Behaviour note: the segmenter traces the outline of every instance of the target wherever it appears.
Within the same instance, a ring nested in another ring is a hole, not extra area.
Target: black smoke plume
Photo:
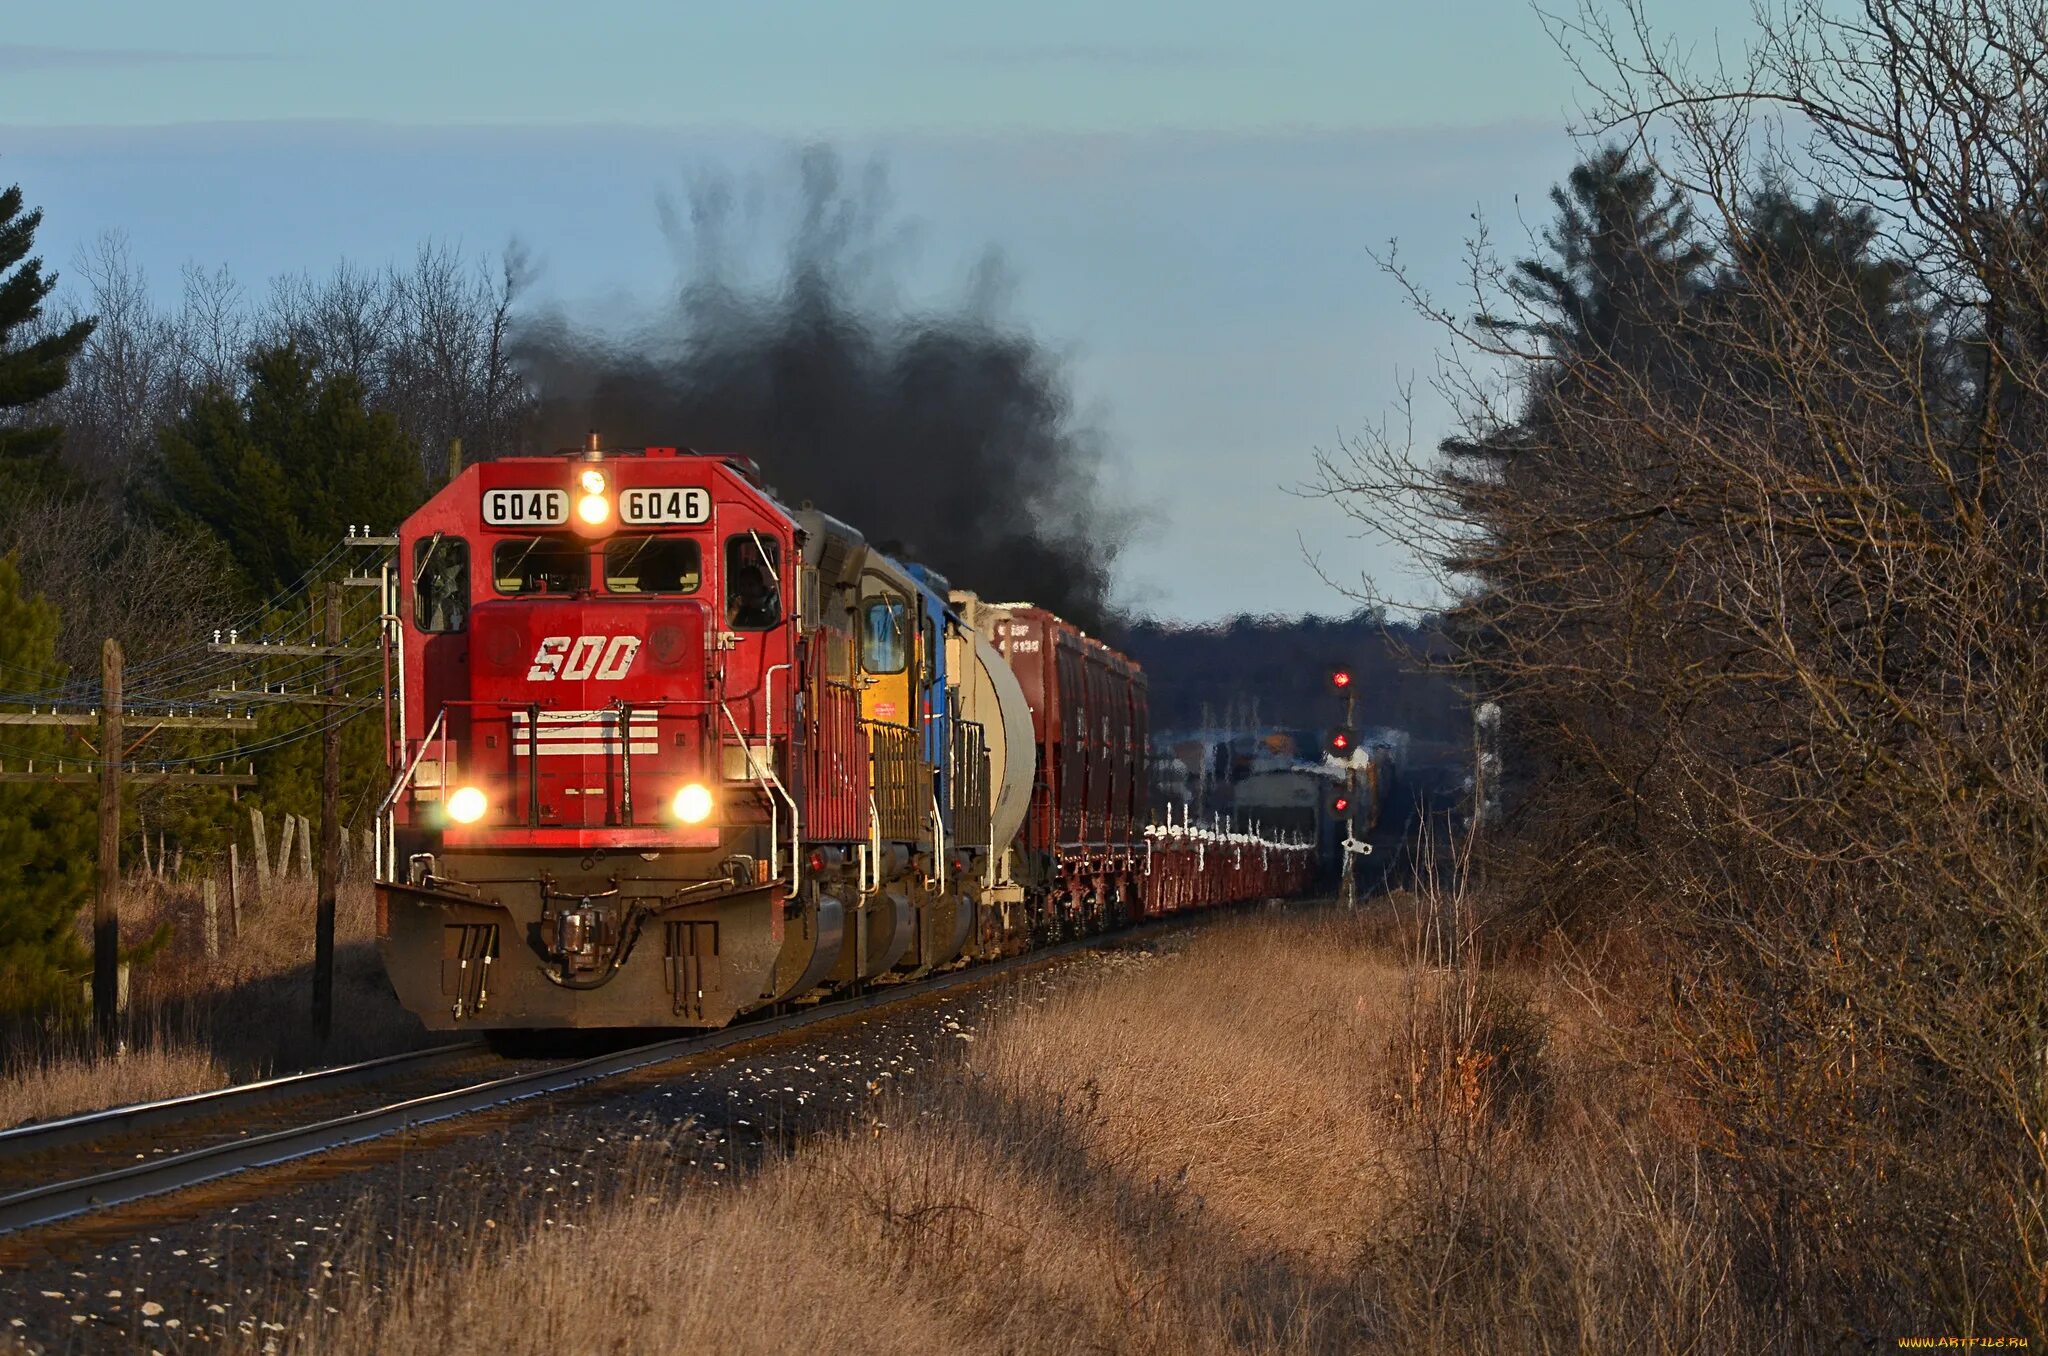
[[[849,186],[836,154],[815,148],[798,159],[795,223],[775,277],[749,282],[741,255],[762,208],[745,209],[728,183],[699,183],[684,210],[664,202],[664,223],[677,252],[680,277],[671,303],[626,323],[550,314],[528,323],[516,338],[521,363],[539,391],[541,448],[577,446],[586,430],[599,429],[607,446],[683,445],[705,453],[750,456],[786,503],[806,500],[988,599],[1034,601],[1095,630],[1107,619],[1113,565],[1133,516],[1105,499],[1102,440],[1074,411],[1061,360],[1029,332],[1002,318],[1000,265],[985,261],[957,305],[912,311],[896,306],[892,264],[906,237],[890,227],[879,170]]]

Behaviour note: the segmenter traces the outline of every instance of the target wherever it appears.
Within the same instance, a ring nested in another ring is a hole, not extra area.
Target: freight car
[[[717,1027],[752,1009],[898,980],[1180,908],[1298,892],[1312,876],[1312,845],[1145,821],[1146,679],[1135,663],[1041,607],[985,603],[926,568],[895,560],[825,512],[779,504],[747,461],[662,448],[604,453],[593,440],[579,455],[504,459],[467,468],[402,525],[386,630],[388,752],[394,780],[377,813],[377,919],[381,953],[401,1000],[432,1028]]]

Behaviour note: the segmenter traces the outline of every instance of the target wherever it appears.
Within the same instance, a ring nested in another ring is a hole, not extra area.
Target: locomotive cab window
[[[893,674],[906,670],[909,656],[909,627],[906,604],[901,598],[877,595],[866,600],[861,609],[860,657],[862,670],[870,674]]]
[[[728,626],[736,630],[767,630],[779,625],[782,619],[779,543],[756,532],[747,532],[728,537],[725,550],[726,616]]]
[[[413,623],[419,630],[431,633],[454,633],[464,630],[470,597],[469,576],[469,544],[465,539],[437,533],[415,543],[413,567]]]
[[[495,587],[500,594],[517,596],[538,594],[565,595],[587,590],[590,582],[589,547],[580,540],[567,538],[530,538],[499,541],[493,549],[492,564]]]
[[[702,555],[698,541],[684,537],[642,536],[614,538],[606,544],[604,558],[606,591],[616,594],[678,595],[695,593],[701,585]]]

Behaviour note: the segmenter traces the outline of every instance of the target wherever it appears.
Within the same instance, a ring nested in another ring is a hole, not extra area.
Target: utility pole
[[[93,997],[96,1034],[102,1051],[113,1052],[121,1042],[118,988],[121,788],[121,766],[125,746],[122,715],[123,652],[117,640],[108,637],[102,645],[102,705],[100,715],[98,842],[95,875]]]
[[[326,1043],[332,1032],[335,925],[343,838],[340,811],[341,727],[351,712],[367,710],[379,704],[375,698],[348,695],[343,678],[344,661],[375,658],[383,653],[381,647],[348,643],[344,636],[343,586],[378,587],[381,594],[386,582],[382,575],[351,573],[325,587],[322,644],[244,642],[231,630],[224,643],[217,631],[210,652],[251,658],[324,659],[320,692],[214,689],[212,699],[222,702],[283,704],[328,711],[322,731],[321,828],[316,880],[315,952],[311,1008],[312,1025],[319,1040]],[[397,546],[397,539],[350,527],[346,546],[387,551]]]
[[[32,758],[23,771],[0,768],[0,784],[96,784],[99,790],[95,876],[92,989],[96,1037],[109,1051],[120,1044],[119,939],[120,840],[122,797],[125,786],[166,784],[243,786],[255,784],[254,774],[190,770],[131,771],[126,765],[130,752],[164,731],[254,731],[255,721],[242,717],[127,711],[124,693],[124,656],[118,641],[108,637],[102,648],[102,700],[99,710],[0,711],[0,727],[97,728],[99,743],[94,762],[67,769],[68,758],[58,757],[53,768],[37,769]]]
[[[331,1037],[335,923],[342,834],[339,813],[341,722],[329,719],[322,734],[321,831],[318,868],[316,938],[313,1001],[313,1022],[317,1039],[325,1044]],[[343,697],[340,651],[342,644],[342,592],[340,583],[330,582],[325,591],[325,644],[329,651],[325,664],[325,695],[331,702]]]

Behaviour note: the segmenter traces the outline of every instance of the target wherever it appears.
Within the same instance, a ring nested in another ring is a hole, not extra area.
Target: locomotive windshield
[[[861,664],[863,671],[872,674],[890,674],[904,671],[908,662],[906,604],[902,599],[891,597],[873,597],[864,604],[862,613]]]
[[[579,540],[559,538],[501,540],[493,549],[492,560],[494,583],[498,592],[505,595],[566,594],[587,590],[590,584],[589,547]]]
[[[605,587],[609,593],[674,595],[694,593],[700,588],[702,569],[701,548],[696,540],[680,537],[643,536],[613,538],[605,547]]]

